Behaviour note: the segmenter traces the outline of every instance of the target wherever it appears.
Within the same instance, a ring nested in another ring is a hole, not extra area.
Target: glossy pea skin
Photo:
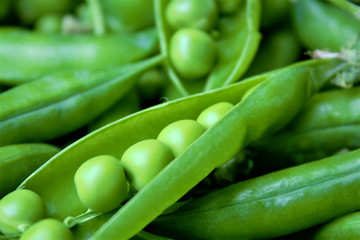
[[[172,123],[165,127],[159,134],[157,139],[168,145],[172,151],[175,157],[179,156],[186,148],[200,136],[205,132],[205,128],[195,121],[188,119],[180,120]]]
[[[137,143],[128,148],[123,155],[121,161],[133,187],[138,191],[154,178],[174,157],[170,148],[159,140],[151,139],[147,139],[149,140],[144,140]]]
[[[218,8],[219,8],[219,12],[226,15],[229,14],[234,14],[240,7],[243,2],[246,2],[243,0],[217,0]]]
[[[206,128],[210,128],[211,127],[219,121],[234,105],[228,102],[220,102],[218,103],[213,105],[207,108],[201,112],[197,119],[197,120],[200,124]]]
[[[165,14],[167,22],[175,29],[188,28],[195,28],[206,31],[211,29],[214,25],[216,21],[217,17],[217,6],[214,0],[205,0],[207,1],[199,0],[172,0],[167,6]]]
[[[81,165],[76,172],[74,178],[77,192],[81,201],[85,206],[94,211],[100,213],[110,211],[119,206],[125,199],[127,195],[127,184],[123,168],[120,162],[117,158],[107,155],[101,155],[90,159]]]
[[[20,232],[17,228],[21,225],[29,225],[39,220],[44,217],[45,211],[45,207],[43,201],[40,196],[36,193],[32,191],[25,189],[21,189],[12,192],[6,195],[0,202],[0,231],[5,234],[10,234]]]
[[[69,240],[73,239],[72,232],[59,221],[58,220],[49,218],[50,219],[44,219],[36,223],[29,228],[24,232],[20,238],[20,240]]]
[[[204,32],[200,30],[188,28],[184,28],[176,32],[172,37],[170,41],[170,49],[169,53],[170,59],[176,71],[183,77],[187,79],[194,79],[202,77],[209,73],[213,66],[215,61],[216,55],[216,46],[214,41],[209,35]]]

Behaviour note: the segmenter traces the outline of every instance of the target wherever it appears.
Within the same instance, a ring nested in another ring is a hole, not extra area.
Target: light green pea
[[[138,191],[154,178],[170,161],[174,158],[171,150],[168,146],[158,140],[152,139],[147,139],[149,140],[144,140],[137,143],[128,148],[123,155],[121,161],[133,187]]]
[[[119,160],[113,156],[105,155],[100,155],[88,160],[81,165],[76,172],[74,177],[77,193],[82,203],[88,208],[99,213],[110,211],[119,206],[125,199],[127,195],[127,184],[123,168]]]
[[[45,208],[44,203],[40,196],[36,193],[32,191],[25,189],[21,189],[12,192],[6,195],[0,202],[0,231],[5,234],[9,234],[16,233],[20,231],[19,227],[23,227],[27,225],[30,225],[44,217],[45,212]]]
[[[197,120],[200,124],[206,128],[210,128],[211,127],[219,121],[234,105],[228,102],[220,102],[209,107],[202,111],[198,117]]]
[[[194,79],[202,77],[208,74],[212,68],[214,64],[216,56],[216,48],[215,41],[206,33],[200,30],[189,28],[185,28],[176,32],[172,37],[170,43],[170,59],[176,71],[183,77],[187,79]]]
[[[22,235],[20,239],[21,240],[72,240],[73,238],[71,231],[66,227],[59,221],[58,220],[49,218],[50,219],[44,219],[36,223],[26,230]]]
[[[173,0],[167,5],[166,12],[166,19],[169,24],[175,29],[179,29],[188,27],[191,28],[195,28],[206,31],[211,29],[214,25],[217,19],[217,6],[214,0],[205,0],[207,1],[199,0]]]
[[[157,139],[168,145],[172,151],[175,157],[179,156],[186,148],[200,136],[205,132],[205,128],[197,122],[193,120],[186,119],[184,120],[180,120],[172,123],[165,127],[159,134]]]

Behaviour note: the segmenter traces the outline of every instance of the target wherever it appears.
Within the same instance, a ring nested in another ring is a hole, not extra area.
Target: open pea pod
[[[0,147],[0,198],[1,198],[11,191],[15,190],[18,185],[33,172],[39,167],[53,156],[61,150],[56,147],[51,145],[40,143],[34,143],[32,144],[23,144],[11,145],[3,147]]]
[[[212,71],[207,75],[205,90],[209,90],[228,85],[238,80],[247,69],[255,55],[260,42],[261,34],[259,33],[260,11],[260,1],[254,0],[246,0],[244,5],[232,16],[227,16],[221,17],[218,21],[218,28],[219,36],[216,40],[218,59]],[[165,10],[169,0],[155,0],[155,19],[160,40],[161,52],[168,57],[169,53],[169,44],[171,36],[174,32],[165,19]],[[187,92],[182,83],[182,81],[173,68],[169,60],[166,60],[166,67],[170,78],[182,94],[186,96]]]
[[[254,143],[253,146],[259,149],[272,153],[285,156],[289,159],[293,159],[296,163],[300,163],[326,157],[344,148],[355,149],[360,147],[360,87],[355,87],[350,89],[326,91],[316,95],[306,106],[304,110],[282,131],[278,134]]]
[[[360,149],[352,152],[293,167],[234,184],[197,199],[181,207],[177,212],[160,217],[151,225],[154,232],[178,239],[267,239],[292,233],[323,223],[340,216],[356,211],[360,209]],[[343,237],[339,239],[356,239]],[[350,233],[343,236],[350,236]]]
[[[163,59],[162,55],[144,61],[123,66],[98,70],[92,70],[61,72],[24,84],[18,86],[0,94],[0,132],[1,130],[0,146],[17,143],[26,142],[43,141],[55,138],[70,132],[88,123],[104,111],[129,90],[136,83],[138,75],[145,70],[160,64]]]
[[[92,239],[127,239],[132,237],[203,179],[216,167],[223,164],[250,143],[262,137],[277,131],[290,121],[312,95],[332,76],[343,69],[347,64],[337,59],[328,59],[303,62],[284,69],[254,77],[236,84],[223,88],[165,103],[139,112],[112,123],[86,136],[68,147],[55,156],[22,183],[19,187],[31,189],[36,192],[44,199],[48,215],[59,218],[78,214],[86,210],[77,196],[73,179],[77,168],[85,161],[92,157],[102,154],[108,154],[120,158],[126,149],[141,140],[155,138],[164,127],[175,121],[185,119],[196,119],[200,112],[210,105],[222,101],[227,101],[237,105],[230,111],[217,124],[210,128],[194,142],[180,155],[166,167],[121,208],[93,235]],[[259,85],[241,101],[243,95],[249,88]]]
[[[128,33],[98,36],[90,35],[67,35],[38,33],[15,29],[4,28],[0,30],[0,84],[16,85],[45,76],[49,74],[66,70],[82,70],[97,69],[112,66],[117,66],[141,60],[156,52],[158,43],[155,29],[150,29],[135,33]]]

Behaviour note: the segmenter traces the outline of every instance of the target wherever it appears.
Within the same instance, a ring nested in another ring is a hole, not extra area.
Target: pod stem
[[[94,210],[88,209],[87,211],[75,217],[70,216],[64,219],[63,223],[66,227],[71,228],[77,225],[78,224],[85,222],[87,222],[101,215],[102,215],[102,213],[98,213],[93,211]]]
[[[100,3],[99,4],[99,0],[87,0],[88,3],[90,8],[91,13],[93,17],[93,21],[94,33],[97,35],[101,35],[105,34],[105,27],[104,18]]]

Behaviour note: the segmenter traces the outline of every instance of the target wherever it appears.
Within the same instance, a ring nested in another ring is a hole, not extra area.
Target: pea
[[[240,7],[243,3],[245,1],[241,0],[217,0],[217,1],[219,8],[219,12],[223,14],[234,14]]]
[[[211,127],[219,121],[234,105],[228,102],[220,102],[209,107],[202,111],[198,117],[197,120],[200,124],[206,128],[210,128]]]
[[[195,121],[188,119],[180,120],[172,123],[165,127],[159,134],[157,139],[168,145],[172,151],[175,157],[179,156],[186,148],[200,136],[205,132],[205,128]]]
[[[77,192],[80,199],[83,204],[90,209],[96,212],[102,213],[103,212],[107,212],[119,206],[125,199],[127,195],[127,185],[124,170],[119,160],[112,156],[106,155],[100,155],[88,160],[81,165],[76,172],[74,178]]]
[[[43,201],[40,196],[36,193],[32,191],[24,189],[20,189],[12,192],[6,195],[0,202],[0,231],[5,234],[17,233],[21,230],[17,229],[22,225],[29,225],[37,221],[43,217],[45,213],[45,209]]]
[[[187,28],[185,27],[196,28],[202,30],[210,30],[214,25],[217,19],[217,6],[214,0],[205,0],[207,1],[199,0],[173,0],[167,5],[166,12],[166,19],[170,26],[176,29]]]
[[[49,240],[68,240],[73,239],[72,232],[59,221],[58,220],[49,218],[50,219],[44,219],[36,223],[29,228],[24,232],[20,238],[20,240],[34,240],[38,239],[40,240],[44,239]]]
[[[127,149],[122,157],[121,161],[124,167],[126,173],[130,178],[132,184],[136,190],[140,190],[143,187],[155,177],[173,158],[172,150],[166,145],[158,140],[153,139],[149,139],[138,142]]]
[[[215,61],[216,53],[216,46],[214,41],[209,35],[202,31],[195,29],[188,28],[184,28],[176,32],[172,37],[170,43],[170,59],[176,71],[183,77],[189,79],[193,79],[197,78],[202,77],[209,73],[213,66]]]

